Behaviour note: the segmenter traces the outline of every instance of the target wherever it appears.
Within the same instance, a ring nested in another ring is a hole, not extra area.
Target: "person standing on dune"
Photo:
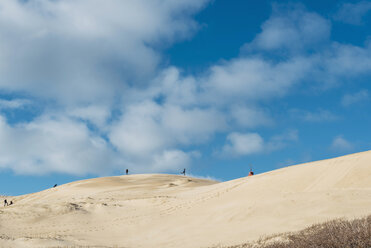
[[[7,206],[8,206],[8,204],[7,199],[4,199],[4,207]]]
[[[248,175],[249,176],[253,176],[254,174],[252,166],[250,166],[250,171]]]
[[[183,174],[185,177],[186,171],[185,167],[183,171],[183,172],[180,173]]]

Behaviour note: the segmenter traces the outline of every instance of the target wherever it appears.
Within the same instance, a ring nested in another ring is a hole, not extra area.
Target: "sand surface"
[[[14,201],[14,205],[7,207],[0,206],[0,247],[136,247],[209,247],[220,244],[227,245],[238,244],[254,240],[264,235],[303,229],[309,225],[340,217],[350,218],[359,217],[371,214],[371,150],[338,158],[293,166],[250,177],[246,177],[222,183],[174,175],[135,175],[92,179],[70,183],[33,194],[6,198]]]

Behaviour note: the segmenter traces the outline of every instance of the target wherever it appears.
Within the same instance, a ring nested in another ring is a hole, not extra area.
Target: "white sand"
[[[239,179],[222,183],[173,175],[137,175],[92,179],[70,183],[40,192],[7,199],[15,202],[14,206],[0,207],[0,247],[71,247],[76,246],[109,247],[204,247],[220,244],[237,244],[256,239],[263,235],[299,230],[312,224],[340,217],[350,218],[359,217],[371,214],[371,151],[338,158],[294,166],[254,176]]]

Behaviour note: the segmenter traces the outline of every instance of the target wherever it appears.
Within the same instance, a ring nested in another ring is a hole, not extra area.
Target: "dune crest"
[[[299,230],[313,224],[341,217],[350,218],[360,217],[371,214],[371,151],[331,159],[292,166],[262,174],[221,183],[207,180],[174,175],[135,175],[92,179],[74,182],[36,193],[12,198],[16,204],[0,209],[0,247],[8,247],[98,246],[103,247],[206,247],[220,244],[225,245],[239,244],[257,239],[263,235]]]

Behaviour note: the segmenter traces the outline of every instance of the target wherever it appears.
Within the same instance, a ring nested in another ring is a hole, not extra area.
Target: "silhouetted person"
[[[183,171],[183,172],[180,173],[183,174],[185,177],[186,171],[185,167]]]
[[[53,188],[57,187],[57,185],[56,183],[53,187]]]
[[[9,205],[6,199],[4,199],[4,207]]]
[[[126,175],[128,175],[129,171],[130,170],[126,169]]]
[[[14,202],[10,201],[9,205],[12,205],[13,203]]]

